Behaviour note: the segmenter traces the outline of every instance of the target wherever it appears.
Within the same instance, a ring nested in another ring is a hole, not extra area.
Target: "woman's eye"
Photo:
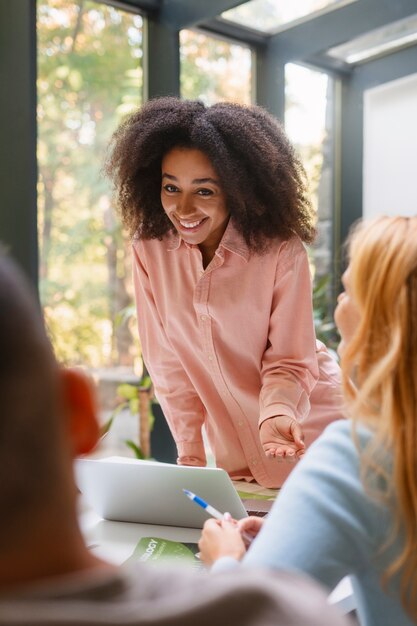
[[[209,189],[205,189],[205,188],[203,189],[199,189],[197,193],[200,195],[205,196],[213,195],[213,191]]]
[[[177,191],[177,187],[174,187],[176,186],[169,184],[167,184],[163,186],[164,190],[168,192],[168,193],[172,193]]]

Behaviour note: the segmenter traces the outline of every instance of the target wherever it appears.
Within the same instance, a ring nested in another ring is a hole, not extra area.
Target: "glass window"
[[[352,64],[363,62],[377,56],[381,56],[416,43],[417,41],[417,14],[401,20],[396,21],[382,28],[376,29],[362,36],[356,38],[346,43],[328,50],[327,54],[339,60]]]
[[[252,56],[250,48],[190,30],[183,30],[180,34],[181,84],[181,96],[188,99],[201,99],[205,104],[210,105],[220,101],[232,101],[250,105],[251,100],[252,70]]]
[[[98,2],[62,0],[42,0],[37,2],[38,49],[38,131],[40,286],[41,297],[47,324],[58,358],[65,363],[85,366],[93,372],[100,383],[107,379],[116,382],[121,375],[125,382],[132,374],[138,343],[133,337],[135,325],[129,317],[133,300],[128,238],[122,236],[120,225],[111,203],[111,191],[101,172],[105,150],[111,135],[124,115],[140,104],[142,97],[142,17]],[[108,392],[112,403],[116,398],[114,388]]]
[[[334,86],[333,81],[327,74],[294,64],[287,64],[285,69],[286,75],[286,99],[285,122],[286,132],[298,151],[308,175],[312,200],[318,216],[318,235],[316,241],[309,251],[315,282],[314,295],[316,330],[319,337],[329,345],[335,347],[336,339],[332,318],[332,291],[335,278],[335,270],[333,260],[333,187],[334,169],[333,148],[334,140],[333,117],[333,98]]]
[[[275,33],[295,24],[332,10],[358,0],[282,0],[278,3],[277,0],[251,0],[239,6],[222,13],[221,17],[225,19],[264,33]]]

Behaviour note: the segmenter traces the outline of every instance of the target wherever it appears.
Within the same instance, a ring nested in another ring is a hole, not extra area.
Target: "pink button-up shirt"
[[[288,241],[278,241],[264,254],[251,253],[231,220],[211,263],[204,270],[199,247],[185,243],[178,235],[170,235],[161,240],[135,240],[133,244],[134,260],[134,275],[140,339],[144,358],[160,402],[178,448],[178,463],[204,466],[206,462],[202,433],[203,424],[218,466],[224,468],[235,479],[254,479],[265,487],[280,487],[293,465],[265,457],[259,438],[259,424],[274,415],[288,415],[302,422],[306,443],[311,443],[329,422],[343,416],[338,366],[321,343],[316,342],[312,309],[311,278],[306,250],[297,236]]]

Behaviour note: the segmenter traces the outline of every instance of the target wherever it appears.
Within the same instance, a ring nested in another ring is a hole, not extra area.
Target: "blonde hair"
[[[349,242],[350,263],[349,268],[349,280],[351,295],[360,313],[360,321],[353,337],[346,348],[341,361],[344,389],[353,419],[366,423],[375,435],[371,446],[361,456],[362,477],[381,476],[387,488],[378,494],[393,507],[393,524],[386,548],[403,535],[400,553],[387,566],[383,578],[384,583],[395,574],[400,575],[402,604],[417,622],[417,216],[412,218],[398,217],[382,217],[361,223],[354,229]],[[382,461],[386,451],[393,465],[387,468]]]

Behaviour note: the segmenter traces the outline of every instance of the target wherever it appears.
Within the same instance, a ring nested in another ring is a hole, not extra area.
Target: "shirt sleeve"
[[[133,245],[133,278],[136,300],[139,333],[143,356],[154,386],[156,396],[160,404],[176,443],[178,452],[177,462],[183,465],[206,466],[206,458],[202,434],[202,428],[205,418],[205,412],[204,407],[191,382],[174,351],[166,334],[156,306],[151,283],[144,263],[135,245]]]
[[[298,238],[286,242],[278,265],[275,280],[267,347],[262,360],[260,403],[260,424],[268,418],[278,415],[284,415],[300,420],[308,415],[310,408],[309,397],[319,377],[312,303],[312,289],[310,271],[306,250]]]
[[[311,447],[306,455],[294,469],[282,488],[266,521],[243,560],[245,566],[257,566],[303,571],[332,590],[343,577],[367,569],[374,558],[388,524],[387,511],[368,497],[361,484],[358,452],[352,439],[350,422],[337,422],[328,427],[325,432]]]

